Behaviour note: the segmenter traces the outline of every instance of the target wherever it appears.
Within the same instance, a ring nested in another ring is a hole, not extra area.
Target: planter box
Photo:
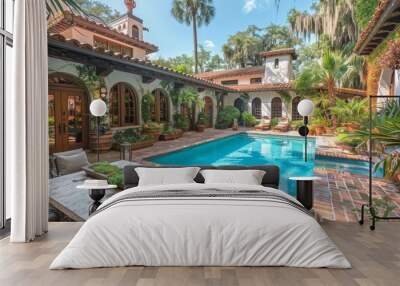
[[[169,141],[174,140],[178,138],[178,134],[176,133],[172,134],[161,134],[160,136],[160,140],[163,141]]]
[[[92,131],[89,135],[89,147],[92,151],[96,151],[98,150],[102,152],[111,150],[112,146],[112,138],[113,136],[112,131],[107,131],[106,133],[100,136],[99,141],[99,145],[98,147],[97,141],[97,137],[96,133],[92,133]]]
[[[141,132],[145,135],[148,135],[154,137],[155,140],[158,141],[161,133],[160,129],[143,129],[143,132]]]
[[[86,173],[88,177],[95,179],[102,180],[106,180],[109,178],[104,174],[103,174],[96,172],[88,166],[87,167],[83,167],[82,170]]]

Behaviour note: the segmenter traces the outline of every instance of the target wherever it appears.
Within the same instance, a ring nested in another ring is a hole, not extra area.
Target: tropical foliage
[[[231,68],[234,67],[244,67],[248,65],[262,65],[263,61],[259,54],[264,51],[282,48],[289,48],[294,47],[301,42],[286,26],[270,25],[266,28],[262,28],[252,25],[245,30],[237,33],[229,37],[227,42],[223,46],[223,52],[225,60]]]
[[[225,129],[231,127],[233,124],[235,119],[237,120],[239,119],[241,115],[240,111],[236,108],[231,106],[227,106],[222,110],[218,113],[216,127],[218,129]]]
[[[198,54],[198,40],[197,29],[203,25],[208,25],[214,17],[215,13],[215,9],[213,5],[213,0],[174,0],[171,12],[172,14],[178,22],[183,23],[187,25],[192,25],[193,30],[194,42],[195,73],[199,72],[198,71],[198,65],[199,61]]]

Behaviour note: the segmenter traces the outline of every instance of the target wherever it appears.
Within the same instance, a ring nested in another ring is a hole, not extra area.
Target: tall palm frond
[[[67,10],[69,10],[73,12],[81,14],[85,14],[85,13],[75,0],[46,0],[46,7],[48,16],[51,16],[57,13]]]
[[[355,0],[320,0],[316,7],[316,11],[312,14],[306,12],[292,11],[289,17],[292,30],[307,39],[314,35],[318,38],[323,35],[327,35],[332,43],[332,46],[341,47],[345,46],[349,42],[354,42],[358,39],[359,29],[356,19],[355,10]]]

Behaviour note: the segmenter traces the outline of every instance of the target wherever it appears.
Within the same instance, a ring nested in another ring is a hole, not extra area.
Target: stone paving
[[[359,213],[355,210],[360,208],[362,204],[368,201],[368,177],[346,173],[339,173],[333,170],[316,169],[315,174],[323,179],[315,183],[314,192],[314,208],[319,218],[328,220],[344,222],[357,222]],[[185,133],[183,137],[177,140],[171,141],[157,142],[154,146],[144,149],[138,150],[133,152],[134,160],[141,162],[145,158],[181,149],[238,133],[239,131],[207,129],[204,133],[192,132]],[[400,187],[393,183],[384,179],[380,179],[374,178],[373,184],[374,198],[388,198],[397,208],[391,215],[400,215]],[[333,137],[317,137],[317,154],[321,155],[332,156],[355,159],[365,159],[365,156],[355,156],[338,148],[335,146]],[[101,160],[114,161],[119,160],[119,152],[111,151],[101,155]],[[96,157],[94,153],[89,153],[89,161],[94,162]],[[289,136],[297,136],[296,132],[283,133]],[[282,133],[267,132],[261,132],[267,134],[275,134],[282,135]],[[241,128],[240,132],[250,131]]]

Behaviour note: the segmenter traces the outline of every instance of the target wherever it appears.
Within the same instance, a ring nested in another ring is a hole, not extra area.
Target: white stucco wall
[[[110,27],[117,30],[122,33],[131,37],[132,37],[132,30],[133,25],[137,26],[139,31],[139,40],[143,40],[143,23],[140,22],[134,19],[127,16],[124,17],[116,21],[111,23]],[[125,29],[124,27],[123,29],[124,25],[125,23]],[[118,28],[121,26],[121,29]]]
[[[274,97],[278,97],[282,99],[280,95],[279,93],[272,91],[266,91],[264,92],[253,92],[249,93],[249,99],[247,103],[247,111],[251,113],[252,111],[252,101],[256,98],[260,98],[262,105],[262,117],[271,117],[271,103]],[[225,106],[233,106],[236,99],[240,97],[240,94],[232,93],[225,97]],[[291,111],[291,103],[287,104],[282,100],[282,113],[283,117],[291,118],[290,109]],[[292,98],[294,98],[296,94],[292,94]]]
[[[292,56],[288,55],[279,56],[271,57],[266,58],[265,69],[265,74],[263,79],[263,83],[268,84],[285,83],[289,83],[290,80],[293,79]],[[279,67],[275,69],[275,59],[279,59]]]
[[[143,96],[146,92],[152,92],[158,89],[163,89],[161,85],[161,80],[155,80],[151,83],[145,84],[142,81],[142,76],[134,74],[116,70],[115,70],[108,75],[108,76],[104,78],[105,86],[107,90],[108,97],[110,92],[110,91],[115,84],[123,82],[129,84],[133,88],[136,93],[138,97],[138,101],[139,105],[138,112],[139,124],[143,124],[142,120],[140,104]],[[80,64],[49,57],[49,75],[56,73],[64,73],[78,78],[79,76],[76,66],[80,66]],[[213,102],[213,120],[215,125],[217,114],[217,102],[214,90],[205,90],[200,93],[200,98],[204,98],[205,96],[209,96]],[[173,120],[173,114],[175,111],[171,101],[168,96],[169,102],[169,114],[170,122],[174,121]],[[199,111],[200,112],[199,108],[196,108],[196,119]]]

